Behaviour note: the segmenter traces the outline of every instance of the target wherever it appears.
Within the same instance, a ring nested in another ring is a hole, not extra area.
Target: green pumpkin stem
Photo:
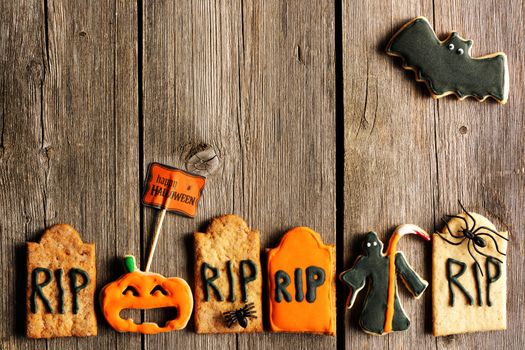
[[[128,273],[134,272],[136,268],[136,266],[135,257],[131,255],[126,255],[124,258],[124,265]]]

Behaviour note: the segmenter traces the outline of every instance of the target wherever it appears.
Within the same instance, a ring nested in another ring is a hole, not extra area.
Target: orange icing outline
[[[139,270],[135,270],[122,276],[117,280],[106,285],[101,292],[101,303],[102,313],[111,327],[120,332],[134,332],[146,334],[155,334],[175,330],[179,330],[185,328],[191,316],[193,308],[193,296],[190,288],[186,281],[178,277],[168,278],[156,273],[143,272]],[[173,307],[177,308],[177,317],[167,322],[163,327],[151,322],[147,322],[140,324],[134,323],[132,319],[123,320],[120,316],[120,312],[125,309],[147,309],[162,308],[165,307]],[[151,290],[157,285],[162,287],[168,293],[164,296],[160,291],[156,291],[153,295],[150,294]],[[124,296],[123,293],[128,286],[132,286],[139,292],[139,296],[134,296],[129,290]]]
[[[389,266],[388,287],[386,316],[385,319],[384,332],[388,333],[392,332],[392,325],[394,313],[395,289],[396,273],[395,264],[395,260],[397,248],[397,244],[401,236],[396,234],[390,239],[392,240],[389,245],[387,253],[389,256]]]

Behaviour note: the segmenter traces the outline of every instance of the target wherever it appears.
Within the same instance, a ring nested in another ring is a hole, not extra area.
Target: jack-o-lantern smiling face
[[[101,305],[104,316],[109,324],[116,330],[122,332],[137,332],[147,334],[153,334],[182,329],[187,325],[193,308],[193,298],[191,290],[187,282],[179,278],[167,278],[159,274],[134,270],[134,257],[127,257],[126,266],[130,272],[124,275],[117,280],[106,285],[101,292]],[[175,318],[166,322],[162,327],[155,323],[147,322],[138,325],[131,319],[124,319],[119,315],[123,309],[155,309],[157,308],[176,308],[177,314]]]

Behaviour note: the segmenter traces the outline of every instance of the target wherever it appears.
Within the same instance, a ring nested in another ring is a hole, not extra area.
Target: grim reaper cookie
[[[96,284],[95,245],[83,243],[78,232],[71,226],[64,224],[60,224],[48,228],[44,233],[39,243],[27,242],[27,324],[26,335],[30,338],[45,338],[75,336],[92,336],[97,335],[97,323],[94,308],[94,295]]]
[[[259,332],[263,331],[262,318],[262,277],[260,261],[260,242],[259,233],[249,228],[243,219],[235,215],[226,215],[213,219],[208,227],[206,233],[194,233],[195,261],[195,323],[197,333],[220,333]]]
[[[359,322],[362,329],[367,333],[374,335],[383,335],[395,331],[403,331],[409,329],[410,321],[406,315],[397,294],[397,276],[401,277],[404,284],[415,297],[419,298],[429,284],[419,276],[408,263],[403,253],[397,251],[397,244],[400,238],[407,234],[415,234],[428,241],[430,237],[425,231],[414,225],[402,225],[397,227],[389,241],[389,245],[385,254],[383,254],[383,244],[374,232],[369,232],[363,243],[364,254],[359,257],[351,269],[343,272],[340,276],[341,281],[348,285],[350,292],[346,305],[350,309],[354,304],[357,294],[369,283],[368,291]]]
[[[432,261],[432,293],[433,335],[438,336],[479,331],[506,330],[506,256],[508,237],[508,232],[499,232],[491,222],[480,214],[468,212],[460,203],[463,213],[449,216],[441,233],[434,233],[433,238]]]
[[[417,17],[404,25],[391,39],[387,46],[386,51],[388,55],[402,57],[404,69],[415,71],[417,81],[425,83],[435,99],[454,94],[461,100],[471,96],[482,102],[489,97],[501,104],[507,103],[509,89],[509,78],[506,55],[501,52],[475,58],[471,57],[472,41],[463,39],[454,31],[441,42],[437,37],[426,17]]]

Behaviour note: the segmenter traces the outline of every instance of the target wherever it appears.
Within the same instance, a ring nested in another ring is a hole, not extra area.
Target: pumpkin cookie
[[[193,306],[192,292],[186,281],[178,277],[167,278],[157,273],[145,272],[138,270],[135,264],[135,258],[129,255],[125,257],[124,263],[128,272],[115,281],[106,285],[101,292],[101,305],[104,316],[109,324],[116,330],[120,332],[136,332],[146,334],[155,334],[185,328],[190,318]],[[177,309],[176,318],[167,321],[165,325],[160,326],[156,323],[148,322],[137,324],[131,319],[121,319],[120,312],[125,309],[146,309],[167,308],[169,307]]]
[[[218,333],[259,332],[263,331],[261,302],[262,284],[260,257],[260,242],[259,233],[249,228],[243,219],[235,215],[226,215],[213,219],[205,233],[194,233],[195,263],[195,324],[197,333]]]
[[[97,335],[97,323],[94,308],[94,295],[96,284],[95,245],[83,243],[78,232],[71,226],[64,224],[59,224],[47,229],[44,233],[39,243],[27,242],[27,322],[26,335],[30,338],[45,338],[75,336],[92,336]]]

